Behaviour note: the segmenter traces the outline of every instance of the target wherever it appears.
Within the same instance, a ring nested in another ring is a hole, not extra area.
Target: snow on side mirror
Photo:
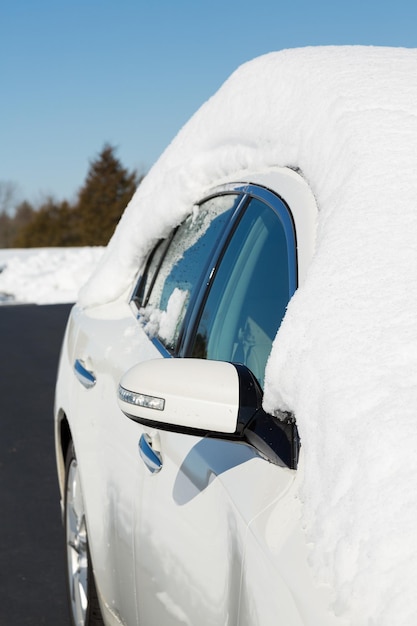
[[[139,363],[125,373],[120,382],[118,394],[118,402],[121,409],[130,419],[152,427],[191,434],[220,435],[240,438],[246,425],[260,407],[262,402],[262,392],[253,374],[245,366],[226,362],[197,359],[163,358]]]

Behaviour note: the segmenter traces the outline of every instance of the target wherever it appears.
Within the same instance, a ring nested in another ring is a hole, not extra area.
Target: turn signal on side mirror
[[[130,391],[126,389],[119,385],[118,394],[120,400],[126,403],[134,406],[147,408],[156,410],[163,411],[165,407],[165,399],[140,393]]]

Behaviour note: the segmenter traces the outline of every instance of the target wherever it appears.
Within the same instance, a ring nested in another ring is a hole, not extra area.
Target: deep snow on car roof
[[[311,558],[319,579],[333,586],[336,610],[350,618],[355,625],[415,624],[417,617],[417,534],[415,530],[417,511],[417,273],[417,50],[364,47],[317,47],[282,51],[263,56],[239,68],[212,98],[191,118],[149,173],[131,201],[96,273],[81,292],[80,303],[87,306],[112,300],[126,291],[151,244],[181,221],[210,186],[228,178],[243,179],[246,172],[278,166],[295,168],[306,179],[317,199],[319,218],[316,251],[307,279],[292,300],[273,347],[266,374],[265,407],[271,412],[282,406],[295,412],[302,440],[303,458],[299,475],[302,487],[306,533],[313,546]]]

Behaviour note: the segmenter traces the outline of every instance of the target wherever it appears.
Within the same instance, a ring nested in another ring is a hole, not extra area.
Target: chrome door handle
[[[148,434],[144,433],[141,437],[139,441],[139,453],[141,458],[144,462],[146,466],[151,473],[155,473],[160,471],[162,467],[162,458],[161,453],[153,449],[152,444],[152,439]]]
[[[74,371],[75,375],[79,381],[85,388],[89,389],[93,387],[96,382],[96,378],[93,372],[87,368],[84,362],[80,359],[76,359],[74,363]]]

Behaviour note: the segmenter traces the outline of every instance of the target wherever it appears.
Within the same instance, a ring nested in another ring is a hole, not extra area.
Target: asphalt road
[[[14,306],[0,306],[0,626],[69,626],[64,573],[64,548],[55,465],[53,433],[53,411],[54,389],[60,346],[71,305],[38,306],[32,305]]]

